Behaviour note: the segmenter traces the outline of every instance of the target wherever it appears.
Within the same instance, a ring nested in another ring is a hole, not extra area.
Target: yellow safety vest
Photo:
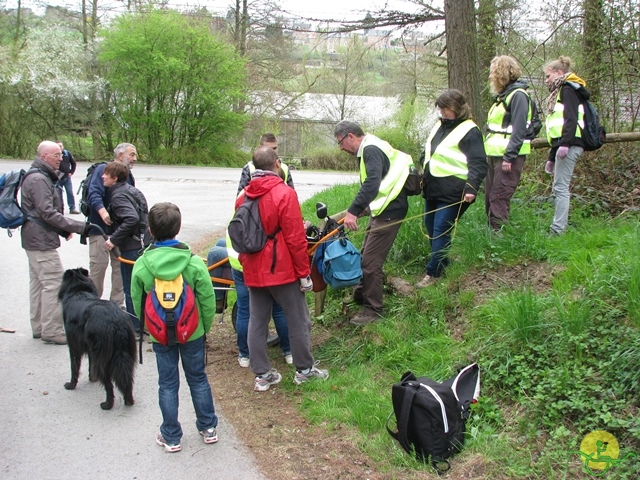
[[[552,139],[562,137],[562,131],[564,123],[564,105],[561,101],[560,97],[561,89],[557,95],[556,104],[555,102],[553,111],[546,119],[545,123],[546,125],[547,139],[550,145],[552,143]],[[581,137],[581,131],[584,127],[584,106],[581,102],[578,109],[578,116],[575,137],[577,138]]]
[[[425,159],[423,167],[425,172],[428,167],[430,173],[435,177],[443,177],[454,176],[466,181],[468,176],[468,164],[466,155],[459,148],[459,143],[471,129],[478,127],[472,120],[469,119],[462,122],[451,131],[438,145],[431,156],[431,143],[433,138],[439,129],[439,125],[436,125],[431,132],[425,146]]]
[[[410,171],[413,161],[411,156],[405,153],[395,149],[388,143],[371,134],[367,134],[364,138],[356,155],[360,158],[360,180],[363,184],[367,177],[363,153],[365,147],[371,145],[378,147],[388,157],[390,164],[390,168],[386,175],[382,178],[378,193],[375,199],[369,205],[373,217],[380,215],[393,200],[397,198],[403,188]]]
[[[280,166],[284,174],[284,182],[287,183],[289,176],[289,169],[286,164],[285,165],[282,161]],[[252,178],[254,173],[256,170],[256,168],[252,161],[248,162],[249,168],[250,177]]]
[[[531,100],[528,93],[523,88],[518,88],[509,93],[503,100],[493,104],[488,114],[487,125],[487,133],[485,141],[485,151],[488,156],[492,156],[501,157],[506,153],[512,132],[513,128],[511,124],[504,126],[504,118],[507,112],[506,107],[515,93],[519,91],[524,92],[529,99],[529,106],[527,118],[527,129],[530,125],[532,117],[532,111]],[[531,148],[531,140],[525,139],[517,155],[529,155]]]
[[[242,272],[243,270],[242,266],[239,260],[239,254],[233,249],[227,226],[226,233],[226,242],[227,254],[230,265],[234,269]],[[236,199],[240,197],[244,193],[243,189],[238,195]],[[233,212],[235,214],[235,203]],[[232,217],[233,219],[233,213]]]

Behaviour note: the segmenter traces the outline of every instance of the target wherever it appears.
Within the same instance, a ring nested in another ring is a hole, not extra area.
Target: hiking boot
[[[165,451],[170,453],[179,452],[182,448],[180,444],[179,443],[175,444],[171,444],[167,442],[166,441],[163,437],[161,433],[158,433],[156,437],[156,441],[157,445],[164,447]]]
[[[75,208],[70,210],[70,214],[72,214],[76,215],[82,213]]]
[[[276,369],[271,369],[270,371],[264,374],[255,377],[254,391],[265,391],[269,390],[270,386],[278,383],[281,381],[282,377],[277,371]]]
[[[217,443],[218,439],[216,428],[212,428],[198,432],[203,436],[204,443],[206,444],[210,444]]]
[[[239,355],[238,360],[240,367],[244,368],[248,368],[250,365],[250,361],[249,357],[244,357],[240,356]]]
[[[67,345],[67,340],[65,335],[56,335],[58,336],[50,337],[41,337],[42,341],[45,343],[50,344],[63,345]]]
[[[291,353],[286,353],[288,354],[284,354],[284,357],[286,364],[290,364],[289,365],[293,364],[293,358]]]
[[[425,288],[435,284],[439,280],[437,279],[439,278],[428,275],[424,275],[426,276],[416,284],[416,288]]]
[[[329,372],[326,370],[318,369],[315,363],[313,367],[300,371],[301,370],[296,371],[293,382],[297,385],[304,383],[313,378],[319,378],[325,380],[329,378]]]
[[[351,325],[361,326],[378,321],[379,321],[381,317],[375,314],[369,314],[362,312],[360,312],[350,320]]]

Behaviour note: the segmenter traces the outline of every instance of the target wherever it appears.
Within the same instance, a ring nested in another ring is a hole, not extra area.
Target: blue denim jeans
[[[119,261],[125,299],[126,310],[129,315],[135,332],[139,334],[140,328],[140,322],[137,316],[136,317],[131,296],[131,285],[133,266]],[[134,250],[120,250],[120,258],[136,261],[139,257],[140,249]]]
[[[179,360],[181,356],[182,365],[191,394],[192,401],[196,415],[196,426],[199,431],[217,427],[218,421],[216,414],[210,386],[205,372],[204,353],[204,346],[205,336],[186,343],[166,346],[153,342],[153,348],[156,358],[158,372],[159,398],[159,404],[163,419],[160,432],[166,441],[171,444],[179,444],[183,433],[178,417],[179,403],[179,387],[180,379],[178,367]]]
[[[244,282],[243,272],[233,269],[232,275],[235,285],[237,298],[236,302],[238,307],[236,321],[237,344],[240,357],[249,357],[248,336],[250,312],[249,301],[249,291]],[[282,308],[277,302],[273,302],[272,309],[272,316],[279,339],[281,349],[284,355],[289,354],[291,350],[290,347],[289,335],[287,322]]]
[[[69,210],[75,210],[76,207],[75,202],[75,197],[74,197],[72,181],[70,176],[65,176],[65,178],[58,181],[57,186],[60,195],[61,201],[63,197],[63,189],[66,190],[67,204]]]
[[[461,217],[470,204],[465,202],[461,204],[453,205],[449,202],[442,201],[438,199],[426,199],[425,204],[425,212],[432,212],[425,215],[425,224],[429,237],[431,249],[431,256],[426,268],[426,274],[432,277],[439,277],[443,275],[444,270],[449,264],[448,252],[451,242],[451,237],[456,219]]]
[[[207,255],[207,267],[211,266],[228,257],[226,246],[226,239],[219,239],[216,243],[209,251]],[[228,262],[222,266],[215,268],[210,271],[210,275],[219,278],[229,278],[229,272],[232,268]],[[228,287],[228,285],[215,282],[213,282],[216,298],[216,300],[223,300],[226,291],[222,288]]]

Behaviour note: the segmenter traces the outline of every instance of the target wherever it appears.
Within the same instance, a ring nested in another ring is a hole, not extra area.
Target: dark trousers
[[[494,230],[499,230],[502,225],[508,223],[510,210],[510,201],[519,183],[524,166],[525,156],[518,156],[515,161],[511,163],[511,172],[506,173],[502,171],[502,157],[488,157],[488,170],[485,182],[485,209],[490,227]]]
[[[382,219],[378,217],[370,217],[361,251],[362,255],[362,265],[363,277],[354,294],[354,298],[361,298],[364,307],[363,314],[368,315],[382,315],[383,309],[383,265],[402,224],[401,219]]]

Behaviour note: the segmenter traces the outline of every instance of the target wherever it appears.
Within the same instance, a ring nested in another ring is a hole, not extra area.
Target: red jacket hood
[[[248,186],[245,188],[245,192],[248,197],[253,198],[262,196],[268,192],[278,184],[283,184],[284,182],[279,176],[274,173],[270,172],[256,171],[253,176]]]

